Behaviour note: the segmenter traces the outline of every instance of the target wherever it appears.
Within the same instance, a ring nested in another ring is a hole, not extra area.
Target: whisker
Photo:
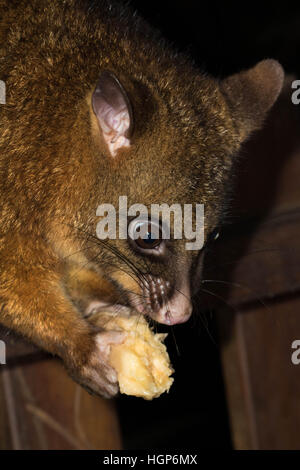
[[[248,286],[234,282],[221,280],[217,280],[205,279],[200,281],[202,282],[200,283],[217,283],[226,285],[230,285],[236,287],[244,289],[257,295],[258,293],[255,289],[251,288]],[[271,308],[260,298],[262,297],[257,297],[257,299],[259,302],[260,303],[271,312],[272,312]]]
[[[201,312],[199,312],[198,316],[197,316],[200,320],[213,344],[214,344],[214,346],[218,348],[218,344],[216,342],[214,338],[209,330],[208,326],[208,322],[204,320],[205,316],[204,313],[202,317]]]
[[[230,307],[235,313],[238,313],[238,310],[231,304],[223,298],[215,293],[201,287],[200,289],[201,291],[209,294],[226,304],[226,306]]]
[[[112,247],[109,243],[104,240],[99,239],[99,238],[83,229],[78,227],[72,227],[79,231],[85,234],[86,238],[90,241],[97,245],[97,244],[102,246],[114,254],[132,269],[132,270],[142,281],[141,277],[145,279],[145,274],[141,271],[139,267],[137,266],[129,259],[115,247]]]
[[[181,355],[178,345],[177,341],[176,340],[175,333],[173,328],[171,325],[171,331],[175,346],[175,347],[178,357],[182,356]]]
[[[114,254],[120,260],[125,264],[133,271],[137,278],[141,281],[142,285],[144,285],[145,281],[145,275],[137,266],[115,247],[113,247],[107,243],[103,241],[83,230],[82,230],[89,239],[90,237],[90,242],[96,244],[100,244],[107,250]],[[100,252],[99,255],[97,256],[100,256]]]

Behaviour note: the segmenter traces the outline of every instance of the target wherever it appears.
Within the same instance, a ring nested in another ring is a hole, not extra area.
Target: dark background
[[[125,448],[190,448],[231,449],[231,441],[221,369],[217,330],[212,312],[202,305],[187,324],[174,327],[167,340],[167,345],[175,371],[175,382],[169,394],[149,402],[129,397],[120,397],[118,401]],[[245,2],[236,3],[186,0],[159,1],[143,2],[138,0],[130,2],[143,17],[164,33],[177,49],[187,52],[203,70],[220,78],[253,65],[258,61],[265,58],[274,58],[280,61],[287,73],[293,73],[299,76],[300,60],[300,5],[286,2],[277,4]]]
[[[247,67],[264,58],[273,58],[279,60],[287,72],[294,72],[299,69],[298,56],[300,52],[300,5],[295,2],[268,2],[264,1],[256,2],[224,2],[188,0],[183,1],[177,0],[153,0],[149,2],[132,0],[131,3],[144,18],[162,32],[179,50],[188,52],[205,71],[220,77],[239,71],[243,68]]]

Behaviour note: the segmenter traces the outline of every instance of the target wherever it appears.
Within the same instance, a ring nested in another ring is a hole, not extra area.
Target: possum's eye
[[[135,244],[139,249],[146,250],[152,250],[157,249],[161,245],[163,241],[162,230],[159,224],[152,221],[151,222],[147,219],[143,220],[139,219],[134,219],[136,220],[131,221],[128,227],[128,233],[130,238]]]

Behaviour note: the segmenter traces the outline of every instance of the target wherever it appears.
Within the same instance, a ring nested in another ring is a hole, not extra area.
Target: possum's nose
[[[168,325],[172,325],[186,322],[190,318],[192,311],[192,307],[190,297],[190,287],[188,281],[182,282],[179,288],[175,288],[171,296],[171,292],[170,283],[159,278],[155,278],[150,275],[144,285],[143,294],[143,302],[138,305],[137,308],[140,312],[147,314],[160,323]]]
[[[187,321],[190,317],[192,312],[192,306],[190,298],[189,292],[183,291],[178,289],[168,301],[167,303],[164,303],[158,311],[154,311],[150,314],[153,319],[160,323],[168,325],[173,325],[183,323]]]

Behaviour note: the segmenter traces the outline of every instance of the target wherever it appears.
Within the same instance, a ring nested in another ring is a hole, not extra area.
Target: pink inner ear
[[[99,115],[99,120],[100,126],[102,130],[104,139],[107,145],[112,156],[114,157],[119,149],[123,147],[129,147],[130,143],[129,139],[125,136],[130,126],[130,120],[129,115],[126,109],[117,112],[107,104],[103,106],[102,112]]]
[[[109,72],[104,72],[99,80],[92,99],[93,109],[98,119],[98,122],[103,134],[103,137],[109,149],[111,156],[116,156],[117,151],[122,148],[130,146],[130,141],[128,135],[131,125],[131,113],[130,104],[126,94],[123,88],[116,78]]]

